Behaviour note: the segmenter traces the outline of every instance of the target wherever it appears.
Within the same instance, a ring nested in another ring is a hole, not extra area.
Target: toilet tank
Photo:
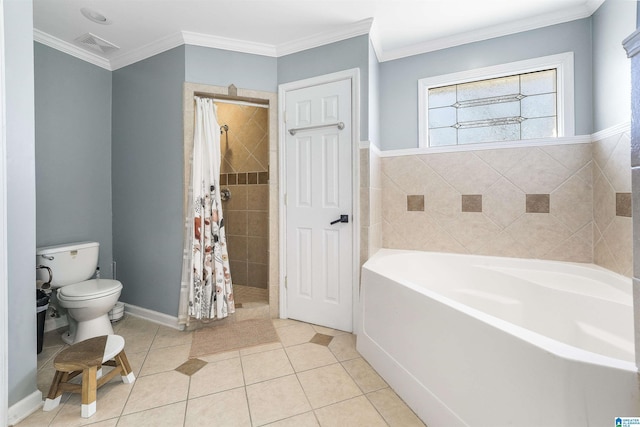
[[[55,288],[79,282],[90,279],[94,273],[98,264],[99,242],[78,242],[37,248],[36,253],[36,267],[41,265],[51,268],[53,278],[51,285]],[[37,269],[37,280],[48,281],[48,273],[46,269]]]

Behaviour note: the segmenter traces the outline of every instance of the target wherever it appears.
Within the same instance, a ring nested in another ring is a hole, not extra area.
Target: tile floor
[[[126,340],[125,350],[137,378],[134,384],[123,384],[118,377],[98,390],[96,414],[87,419],[80,418],[80,395],[64,393],[61,405],[51,412],[36,411],[17,426],[76,426],[81,425],[106,426],[293,426],[297,427],[314,426],[425,426],[355,350],[355,335],[295,321],[278,319],[273,320],[281,342],[198,358],[203,362],[188,362],[192,332],[182,332],[127,315],[113,329]],[[54,371],[53,358],[65,346],[56,333],[46,333],[43,352],[38,356],[38,387],[46,396]]]

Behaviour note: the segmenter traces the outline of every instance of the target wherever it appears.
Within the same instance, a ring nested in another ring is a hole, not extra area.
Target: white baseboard
[[[137,306],[131,304],[125,303],[125,313],[137,317],[142,318],[146,320],[166,326],[179,330],[183,330],[185,325],[179,325],[177,317],[144,308]]]
[[[9,407],[8,412],[8,417],[7,421],[9,426],[15,425],[40,408],[43,404],[42,391],[37,390],[27,396],[15,404]]]

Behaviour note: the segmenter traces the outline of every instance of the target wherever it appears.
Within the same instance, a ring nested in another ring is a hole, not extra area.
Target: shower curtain
[[[232,282],[230,271],[219,185],[221,155],[220,148],[220,127],[217,121],[213,99],[195,97],[195,124],[191,165],[191,175],[185,223],[185,234],[180,302],[179,323],[188,325],[189,318],[204,319],[224,318],[235,311]]]

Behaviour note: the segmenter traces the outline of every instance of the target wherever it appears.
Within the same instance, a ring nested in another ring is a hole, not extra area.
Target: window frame
[[[446,149],[452,151],[463,148],[468,151],[471,147],[484,145],[516,147],[525,140],[486,142],[474,144],[452,145],[433,147],[429,146],[428,90],[433,88],[521,74],[549,69],[556,69],[556,100],[557,122],[557,136],[549,139],[553,141],[557,138],[575,136],[574,93],[574,52],[565,52],[565,53],[535,58],[460,72],[423,78],[418,80],[419,148],[424,149]]]

